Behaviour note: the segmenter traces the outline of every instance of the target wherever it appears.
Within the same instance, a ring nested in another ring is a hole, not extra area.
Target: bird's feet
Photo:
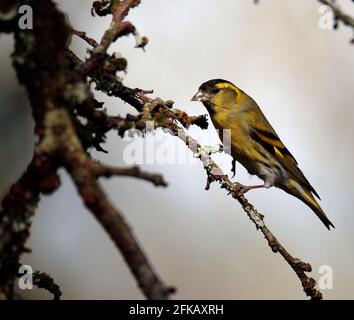
[[[236,197],[239,197],[243,195],[249,191],[249,190],[261,188],[265,188],[266,186],[264,184],[260,185],[246,186],[239,184],[238,186],[238,190],[236,190]]]
[[[236,173],[236,161],[234,158],[232,161],[232,170],[231,168],[232,174],[233,172],[232,178],[234,178]]]

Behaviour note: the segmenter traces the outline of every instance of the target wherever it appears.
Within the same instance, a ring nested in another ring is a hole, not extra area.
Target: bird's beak
[[[210,97],[209,96],[209,95],[199,90],[192,98],[191,101],[202,101],[200,102],[208,101]]]

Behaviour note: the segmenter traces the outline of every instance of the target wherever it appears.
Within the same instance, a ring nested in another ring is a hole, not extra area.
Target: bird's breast
[[[264,180],[272,181],[276,181],[284,175],[282,168],[274,158],[255,141],[254,141],[249,133],[250,130],[247,119],[244,118],[242,114],[223,114],[218,113],[213,115],[212,118],[214,125],[218,130],[219,136],[226,150],[227,148],[226,143],[231,142],[231,154],[233,158],[246,168],[250,174],[255,175]],[[226,135],[229,138],[225,138],[225,133]]]
[[[247,125],[243,120],[241,116],[237,116],[237,114],[225,113],[220,113],[220,112],[211,116],[211,118],[215,127],[218,131],[219,136],[226,150],[230,147],[232,155],[236,160],[245,166],[244,164],[247,160],[251,154],[254,147],[251,143],[250,138],[248,133],[248,129]],[[228,147],[229,142],[231,144]]]

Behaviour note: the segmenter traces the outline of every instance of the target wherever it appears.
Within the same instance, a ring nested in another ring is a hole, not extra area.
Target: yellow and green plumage
[[[264,181],[264,185],[256,186],[244,187],[243,193],[254,188],[275,186],[298,198],[305,203],[312,209],[325,225],[329,229],[334,226],[327,217],[315,199],[313,195],[319,197],[314,189],[301,171],[296,160],[282,142],[268,121],[255,101],[249,96],[229,81],[218,79],[205,82],[201,85],[198,92],[192,99],[203,102],[210,114],[213,123],[220,133],[225,129],[231,129],[231,151],[233,158],[244,166],[250,174],[256,175]]]

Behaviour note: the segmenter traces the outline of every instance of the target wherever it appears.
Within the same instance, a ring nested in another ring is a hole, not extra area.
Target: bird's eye
[[[212,91],[213,94],[216,94],[221,90],[217,88],[213,88]]]

